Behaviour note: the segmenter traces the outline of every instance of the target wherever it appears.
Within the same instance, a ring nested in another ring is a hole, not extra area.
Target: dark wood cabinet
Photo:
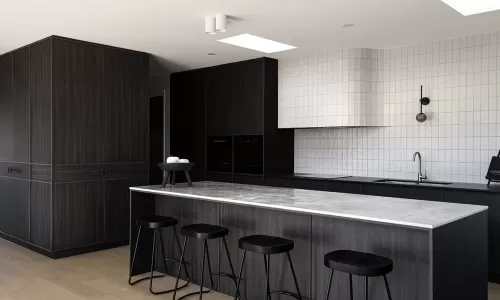
[[[490,276],[493,275],[500,279],[500,194],[495,193],[479,192],[460,190],[444,190],[443,197],[444,202],[488,206],[488,251],[489,255],[488,259]]]
[[[259,175],[293,173],[293,153],[294,133],[293,129],[278,129],[278,67],[277,60],[268,58],[257,59],[171,74],[171,155],[188,158],[197,164],[196,171],[205,172],[207,180],[232,182],[238,173]],[[244,154],[257,162],[247,166],[242,166],[241,161],[247,162],[251,159],[244,158],[238,161],[236,142],[234,148],[214,149],[207,146],[211,138],[237,140],[243,136],[255,136],[257,141],[262,141],[252,146],[257,150]],[[223,159],[225,166],[235,166],[230,169],[215,167],[207,170],[207,166],[213,166],[215,161]],[[253,170],[251,171],[238,171],[237,166]],[[216,172],[225,172],[228,174],[220,174]],[[252,181],[242,178],[241,181]]]
[[[260,61],[252,60],[239,63],[234,67],[233,78],[233,87],[234,117],[233,134],[238,135],[263,135],[264,118],[263,101],[264,96],[263,89],[264,84],[263,79],[263,75],[264,67]]]
[[[129,234],[130,226],[129,222],[130,218],[130,192],[129,188],[133,186],[140,186],[148,184],[148,179],[133,179],[111,180],[107,180],[103,181],[103,195],[104,209],[105,231],[105,241],[120,241],[129,239]]]
[[[104,203],[102,195],[102,184],[99,180],[92,182],[59,183],[54,185],[53,214],[54,250],[63,250],[92,245],[104,240],[105,236],[104,211]]]
[[[13,81],[13,54],[7,54],[9,55],[0,56],[0,124],[0,137],[4,137],[10,141],[8,142],[0,142],[0,161],[11,161],[12,157],[12,144],[11,140],[13,139],[13,118],[12,109],[13,101],[12,97]]]
[[[434,201],[442,201],[443,197],[441,188],[430,188],[419,186],[413,187],[409,185],[394,185],[375,183],[367,183],[363,185],[363,194],[370,195],[390,197],[412,199]]]
[[[233,89],[233,84],[232,73],[233,69],[231,65],[224,65],[219,67],[213,68],[207,71],[206,103],[207,107],[207,132],[208,136],[219,136],[230,135],[234,133],[234,112]]]
[[[149,54],[53,36],[0,56],[0,193],[0,231],[4,237],[15,242],[21,241],[30,248],[52,257],[62,257],[122,245],[128,242],[128,188],[132,185],[144,185],[148,183],[149,171],[149,103],[148,98]]]
[[[329,181],[325,179],[325,180],[316,179],[298,178],[292,178],[291,181],[291,187],[293,188],[300,189],[313,190],[324,191],[328,191],[329,183]]]
[[[12,178],[0,177],[0,189],[1,193],[0,202],[0,232],[1,232],[19,239],[23,241],[29,241],[29,181]]]
[[[286,177],[280,177],[266,176],[265,179],[265,185],[275,187],[281,187],[290,188],[291,186],[291,182],[290,178]]]

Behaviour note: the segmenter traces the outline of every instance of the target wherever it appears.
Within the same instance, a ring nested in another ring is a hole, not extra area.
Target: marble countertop
[[[432,229],[455,221],[488,209],[486,206],[481,206],[405,199],[363,195],[304,190],[288,188],[279,188],[262,186],[215,182],[196,182],[193,187],[189,187],[185,184],[180,184],[163,188],[156,186],[131,187],[129,190],[155,194],[207,200],[225,203],[236,204],[302,213],[343,218],[378,223],[397,225],[415,228]]]

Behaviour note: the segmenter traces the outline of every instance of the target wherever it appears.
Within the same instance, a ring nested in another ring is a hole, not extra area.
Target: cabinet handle
[[[100,176],[104,176],[105,171],[102,167],[100,170]]]
[[[12,167],[8,167],[7,169],[8,173],[12,173]]]
[[[109,170],[108,168],[108,176],[111,176],[113,171],[114,170],[110,168]]]

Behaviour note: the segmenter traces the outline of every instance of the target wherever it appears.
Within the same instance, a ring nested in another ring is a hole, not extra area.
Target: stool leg
[[[299,299],[302,300],[302,298],[299,287],[297,279],[293,265],[290,254],[291,253],[287,252],[287,255],[290,266],[294,280],[294,281],[296,288],[298,296]]]
[[[214,290],[215,288],[214,282],[213,281],[211,265],[210,256],[208,249],[208,245],[206,240],[204,240],[204,250],[206,254],[207,258],[207,262],[209,271],[209,276],[211,284],[211,289]]]
[[[165,275],[169,275],[167,273],[167,267],[165,251],[164,246],[162,234],[161,229],[158,229],[158,231],[160,243],[163,261],[165,271]]]
[[[248,251],[244,250],[243,255],[241,262],[239,274],[237,282],[235,295],[234,300],[238,300],[237,299],[239,292],[240,284],[243,271],[246,254],[246,252]]]
[[[333,278],[334,271],[332,268],[330,274],[329,278],[327,290],[326,295],[326,300],[328,300],[329,299],[331,287]]]
[[[270,255],[268,255],[264,254],[264,260],[266,279],[266,299],[269,300],[270,300],[271,295],[270,292],[270,273],[269,275],[270,269]]]
[[[186,248],[187,242],[187,237],[185,237],[183,245],[181,252],[180,262],[177,275],[176,280],[173,297],[173,300],[175,300],[178,287],[179,279],[182,268],[182,267],[184,264],[184,256]]]
[[[143,225],[139,226],[137,235],[135,247],[134,252],[132,259],[131,265],[129,271],[129,282],[128,280],[129,285],[132,285],[131,279],[132,277],[133,268],[135,264],[135,262],[137,251],[138,246],[139,242],[140,235],[141,233],[142,226]]]
[[[205,246],[204,244],[202,250],[203,250],[202,265],[201,271],[200,286],[200,292],[199,299],[202,300],[203,290],[204,277],[205,261],[206,257]]]
[[[368,300],[368,277],[365,277],[365,300]]]
[[[181,256],[182,254],[183,249],[181,246],[179,238],[176,227],[177,226],[173,226],[174,235],[175,237],[179,252],[181,252]],[[188,283],[191,281],[189,273],[187,269],[186,264],[181,261],[180,260],[180,265],[183,265],[185,273],[187,277],[187,281]]]
[[[353,289],[352,274],[349,274],[349,280],[350,296],[350,300],[353,300]]]
[[[234,268],[230,254],[227,244],[226,238],[224,236],[223,238],[223,242],[224,246],[227,256],[229,264],[233,278],[232,278],[236,286],[236,282],[237,280]],[[239,293],[237,294],[238,298],[240,296]]]
[[[389,300],[392,300],[391,294],[388,282],[386,275],[383,276],[384,278],[385,285]]]
[[[151,265],[150,282],[149,289],[151,293],[152,291],[153,277],[153,273],[155,268],[154,263],[155,265],[155,257],[156,251],[155,247],[156,245],[156,241],[157,229],[154,229],[153,232],[153,242],[152,246]]]

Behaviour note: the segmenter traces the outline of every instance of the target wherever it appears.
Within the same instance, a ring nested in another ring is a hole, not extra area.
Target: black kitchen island
[[[329,270],[323,265],[323,255],[331,251],[343,249],[367,252],[389,257],[394,261],[394,270],[388,277],[393,293],[393,299],[429,300],[446,299],[487,299],[488,268],[487,263],[487,207],[481,206],[327,192],[210,182],[198,182],[191,188],[181,184],[175,187],[161,188],[157,186],[135,187],[130,190],[131,220],[131,254],[135,248],[136,232],[135,221],[143,216],[158,215],[170,216],[178,219],[181,226],[197,223],[206,223],[224,226],[230,229],[228,239],[229,249],[233,262],[239,262],[242,253],[238,248],[238,238],[252,234],[264,234],[281,236],[295,241],[295,249],[291,252],[303,297],[307,299],[324,299]],[[248,254],[242,287],[243,297],[247,299],[261,299],[265,293],[264,266],[261,256]],[[271,284],[273,288],[291,290],[295,288],[285,257],[278,256],[271,261]],[[151,258],[152,232],[141,236],[134,274],[149,272]],[[199,284],[203,244],[188,240],[190,244],[186,255],[192,281]],[[212,255],[212,269],[216,272],[229,272],[229,266],[224,256],[216,253],[223,253],[222,243],[209,241],[209,250]],[[330,299],[348,299],[348,276],[336,271]],[[383,278],[370,280],[369,291],[370,299],[386,299]],[[180,257],[171,232],[168,228],[163,233],[167,257]],[[216,278],[216,290],[234,296],[234,284],[229,280]],[[360,300],[364,292],[363,278],[354,278],[354,298]],[[176,275],[177,265],[169,265],[167,274]],[[162,263],[157,263],[157,270],[163,271]],[[209,282],[208,274],[203,282]]]

